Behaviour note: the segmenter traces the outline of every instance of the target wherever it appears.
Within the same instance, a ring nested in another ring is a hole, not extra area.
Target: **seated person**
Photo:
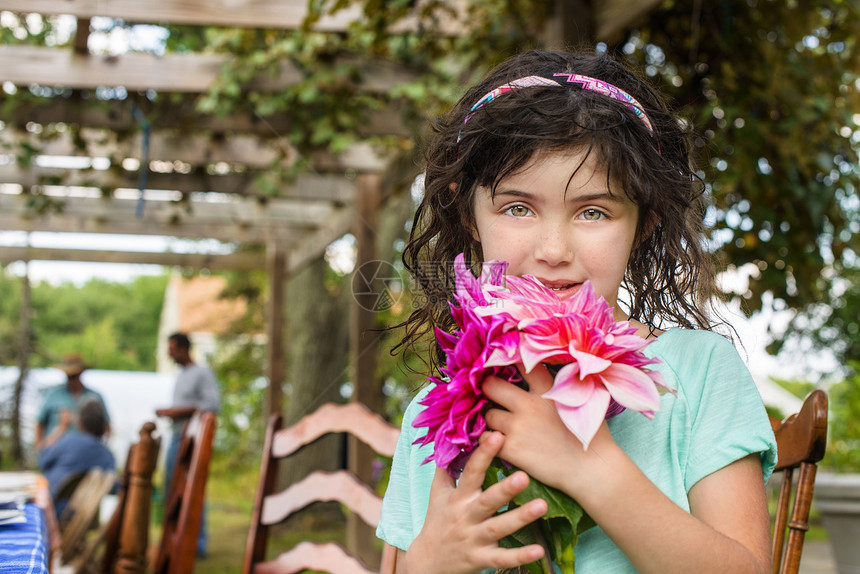
[[[51,445],[39,451],[37,461],[40,469],[48,481],[56,512],[59,517],[69,500],[57,500],[57,496],[63,484],[72,477],[94,468],[99,468],[113,472],[116,467],[114,456],[101,440],[107,428],[106,412],[98,400],[90,400],[80,403],[77,413],[77,428],[69,428],[72,418],[71,413],[65,409],[56,430],[58,437]]]

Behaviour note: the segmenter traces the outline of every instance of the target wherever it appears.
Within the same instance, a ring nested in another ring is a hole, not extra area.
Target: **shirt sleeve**
[[[210,368],[199,368],[197,389],[198,399],[197,409],[217,413],[220,408],[220,391],[213,372]]]
[[[377,530],[377,536],[389,544],[405,551],[422,528],[429,500],[429,492],[435,471],[434,463],[422,464],[427,456],[432,453],[432,444],[422,447],[413,444],[426,430],[413,428],[412,421],[423,408],[419,403],[431,387],[427,387],[412,400],[404,415],[400,435],[393,459],[388,486],[383,500],[381,518]]]
[[[745,364],[731,343],[717,335],[710,334],[712,343],[705,348],[699,361],[687,361],[690,371],[683,380],[698,382],[684,389],[691,418],[689,455],[685,476],[687,492],[697,482],[706,476],[753,453],[760,453],[763,479],[767,481],[776,463],[776,442],[761,397]]]
[[[37,457],[37,466],[43,471],[49,470],[57,460],[60,449],[57,447],[62,447],[62,442],[58,440],[58,442],[39,450]]]

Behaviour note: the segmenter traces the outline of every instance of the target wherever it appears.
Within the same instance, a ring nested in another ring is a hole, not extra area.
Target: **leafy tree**
[[[54,285],[43,282],[32,287],[31,322],[35,353],[31,361],[31,366],[49,366],[67,353],[80,353],[95,367],[103,369],[128,370],[154,370],[159,319],[167,280],[166,276],[140,276],[128,283],[117,283],[94,279],[80,286],[69,283]],[[0,356],[4,365],[14,364],[19,329],[18,318],[20,314],[20,278],[4,273],[0,276],[0,339],[8,342]]]
[[[830,413],[827,454],[822,463],[836,471],[849,472],[860,472],[860,364],[852,363],[853,374],[844,380],[832,386],[828,391],[829,397]]]
[[[860,227],[858,156],[860,98],[855,54],[860,33],[860,2],[849,0],[776,1],[772,0],[730,0],[722,2],[666,1],[618,45],[657,79],[695,121],[701,168],[715,202],[713,244],[722,248],[724,267],[752,269],[748,290],[739,294],[748,312],[759,310],[764,292],[773,293],[777,307],[800,311],[792,329],[812,334],[824,345],[837,343],[848,351],[857,335],[857,306],[849,310],[853,295],[844,289],[858,273],[858,234]],[[809,319],[828,314],[833,307],[832,320],[809,323]],[[773,333],[778,338],[771,351],[780,349],[779,333]]]

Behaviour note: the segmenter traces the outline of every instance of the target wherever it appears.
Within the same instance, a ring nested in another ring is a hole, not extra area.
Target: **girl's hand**
[[[447,574],[475,573],[488,568],[508,568],[536,561],[542,557],[544,552],[542,546],[534,545],[511,549],[499,548],[498,541],[542,516],[548,510],[545,501],[538,499],[496,517],[495,512],[527,487],[529,479],[525,473],[517,472],[483,492],[482,485],[487,469],[506,441],[500,433],[491,432],[483,434],[478,448],[474,451],[457,483],[443,470],[437,467],[430,493],[429,506],[423,528],[406,553],[405,567],[408,574],[440,573]]]
[[[544,484],[563,490],[576,499],[578,489],[587,488],[586,483],[590,478],[589,465],[602,463],[601,453],[607,453],[616,446],[605,421],[586,450],[581,442],[564,424],[557,412],[554,401],[540,397],[552,387],[553,377],[543,365],[539,365],[530,373],[526,374],[523,365],[518,366],[530,389],[526,390],[494,376],[486,379],[482,388],[486,396],[500,407],[488,410],[485,416],[489,428],[500,432],[506,437],[499,456]]]

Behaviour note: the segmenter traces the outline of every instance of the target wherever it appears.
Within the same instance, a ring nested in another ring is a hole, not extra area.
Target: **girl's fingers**
[[[497,377],[488,377],[484,382],[482,386],[482,391],[486,397],[499,406],[506,410],[510,410],[518,404],[527,393],[525,390],[507,381]]]
[[[547,509],[546,503],[542,500],[538,499],[529,502],[528,504],[503,513],[487,521],[488,532],[490,532],[493,540],[499,540],[506,536],[513,534],[538,519],[546,513]]]
[[[489,488],[483,493],[481,503],[485,511],[489,514],[495,513],[498,509],[506,505],[516,496],[526,489],[530,480],[527,474],[522,471],[517,471]]]
[[[528,546],[508,549],[500,548],[494,550],[492,557],[487,560],[487,563],[492,564],[494,568],[498,569],[507,568],[512,568],[537,561],[543,557],[545,552],[543,547],[537,544],[533,544]]]
[[[437,466],[435,472],[433,480],[431,484],[430,495],[431,500],[441,492],[444,491],[453,490],[456,485],[454,479],[443,469]]]
[[[554,379],[544,364],[538,364],[530,373],[526,373],[524,365],[520,362],[516,367],[529,385],[530,392],[541,395],[552,389]]]
[[[481,489],[484,481],[485,474],[493,459],[500,451],[504,442],[504,438],[502,434],[497,432],[484,433],[480,438],[479,446],[474,450],[465,466],[459,481],[459,487],[467,491]]]

